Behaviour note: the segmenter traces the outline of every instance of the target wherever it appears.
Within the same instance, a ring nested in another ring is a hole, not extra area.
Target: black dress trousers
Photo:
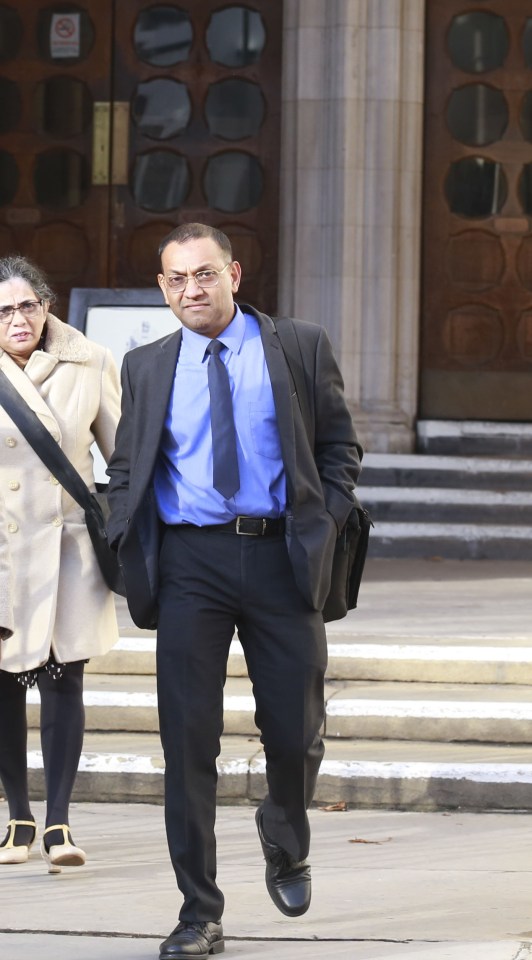
[[[160,559],[161,582],[157,644],[157,675],[160,730],[165,758],[165,817],[170,854],[184,902],[179,919],[191,922],[221,919],[224,901],[216,882],[215,822],[217,773],[216,764],[223,727],[223,693],[230,644],[236,627],[245,655],[256,704],[256,718],[265,752],[268,793],[262,810],[265,833],[298,860],[307,857],[310,838],[307,809],[312,800],[323,752],[320,730],[324,717],[324,675],[328,658],[323,617],[306,603],[296,587],[284,537],[241,536],[184,525],[165,528]]]

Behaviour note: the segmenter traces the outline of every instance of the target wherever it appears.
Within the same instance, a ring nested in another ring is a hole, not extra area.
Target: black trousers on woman
[[[236,627],[242,643],[255,698],[256,720],[265,752],[268,792],[263,805],[263,824],[266,835],[300,861],[308,855],[310,837],[307,810],[313,796],[324,747],[319,733],[324,717],[324,678],[327,650],[323,617],[306,604],[295,584],[284,537],[254,537],[187,526],[170,526],[165,529],[160,560],[161,581],[157,646],[157,683],[161,738],[165,757],[165,818],[170,855],[184,902],[179,916],[182,921],[217,921],[223,913],[224,898],[216,883],[215,823],[217,774],[216,765],[223,725],[223,693],[230,644]]]
[[[85,718],[83,699],[84,660],[63,665],[63,675],[56,680],[43,669],[38,672],[37,683],[41,699],[40,728],[47,801],[46,812],[46,826],[57,824],[68,824],[68,809],[78,767],[83,741]],[[10,819],[32,820],[28,790],[26,689],[12,674],[0,670],[0,778],[8,801]]]

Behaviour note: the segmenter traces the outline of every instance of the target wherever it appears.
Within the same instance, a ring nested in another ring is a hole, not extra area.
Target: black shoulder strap
[[[90,490],[44,425],[18,392],[4,372],[0,370],[0,403],[43,462],[62,485],[84,510],[90,510],[92,506],[92,498]]]
[[[300,345],[292,319],[287,317],[283,317],[273,320],[294,385],[308,438],[312,448],[314,443],[314,423],[304,375],[303,362]]]

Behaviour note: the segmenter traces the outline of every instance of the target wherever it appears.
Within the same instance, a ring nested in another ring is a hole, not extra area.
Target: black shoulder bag
[[[117,555],[109,546],[102,502],[105,498],[102,493],[92,493],[57,443],[35,413],[28,405],[4,373],[0,370],[0,403],[45,465],[72,497],[84,510],[87,527],[104,581],[113,592],[125,596],[125,587]]]
[[[356,608],[368,547],[370,530],[373,525],[370,515],[356,500],[345,525],[337,539],[334,551],[330,590],[322,612],[324,621],[327,622],[344,618],[349,610]],[[274,322],[292,379],[309,441],[313,446],[313,435],[312,418],[303,371],[303,362],[299,343],[291,318],[283,318]]]

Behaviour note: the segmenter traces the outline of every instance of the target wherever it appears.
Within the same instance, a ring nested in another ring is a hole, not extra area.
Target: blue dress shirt
[[[232,391],[241,489],[228,501],[212,487],[212,444],[206,349],[209,340],[183,326],[181,347],[164,426],[159,457],[154,480],[159,515],[166,524],[190,523],[199,526],[226,522],[238,515],[277,517],[284,515],[286,506],[286,482],[270,378],[265,359],[258,321],[236,307],[235,317],[218,338],[228,348],[219,354],[227,369]]]

